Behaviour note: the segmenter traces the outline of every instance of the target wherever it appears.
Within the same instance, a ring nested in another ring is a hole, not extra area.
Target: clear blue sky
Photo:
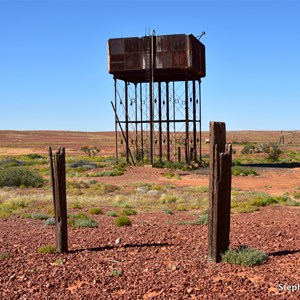
[[[96,1],[82,0],[56,1],[0,0],[0,129],[27,130],[58,130],[105,131],[114,129],[114,118],[110,103],[114,98],[113,77],[107,72],[107,39],[117,37],[143,36],[148,29],[155,29],[157,35],[181,33],[199,35],[203,30],[207,33],[201,40],[206,46],[206,56],[207,75],[202,82],[202,109],[203,129],[207,131],[209,120],[224,121],[228,130],[300,130],[300,2],[291,0],[229,1],[224,0],[196,1],[128,1],[100,0]]]

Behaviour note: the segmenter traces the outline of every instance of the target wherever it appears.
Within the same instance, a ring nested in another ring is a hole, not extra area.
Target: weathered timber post
[[[181,160],[181,147],[178,147],[178,161],[180,164]]]
[[[209,209],[208,232],[208,261],[213,262],[220,262],[221,258],[221,254],[227,250],[229,246],[230,220],[231,181],[232,148],[231,144],[226,144],[226,132],[225,123],[221,122],[210,122],[210,156],[209,195]]]
[[[65,148],[59,148],[57,152],[53,156],[51,147],[49,147],[49,154],[51,170],[52,189],[53,193],[53,198],[55,217],[56,246],[57,250],[62,253],[64,252],[68,252],[68,246],[67,223],[67,217],[66,194],[66,182],[65,159]]]

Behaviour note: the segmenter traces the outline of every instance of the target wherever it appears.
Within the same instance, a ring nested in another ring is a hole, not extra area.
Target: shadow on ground
[[[81,249],[77,249],[68,251],[68,253],[77,253],[87,251],[91,251],[95,252],[109,250],[120,248],[135,248],[154,247],[163,247],[172,246],[171,244],[167,243],[145,243],[143,244],[128,244],[117,246],[119,245],[111,245],[100,247],[87,248]]]

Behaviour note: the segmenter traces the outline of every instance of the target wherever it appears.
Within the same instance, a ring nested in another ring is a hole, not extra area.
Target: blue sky
[[[206,34],[201,41],[206,45],[206,61],[207,75],[202,82],[202,111],[203,129],[207,131],[209,121],[225,121],[228,130],[299,130],[300,92],[300,2],[295,0],[228,1],[224,0],[196,1],[128,1],[100,0],[96,1],[72,0],[67,1],[43,0],[0,0],[0,130],[55,130],[106,131],[114,129],[114,116],[110,103],[114,98],[113,77],[107,72],[107,39],[117,37],[143,36],[149,30],[155,29],[157,35],[181,33],[199,35],[204,30]]]

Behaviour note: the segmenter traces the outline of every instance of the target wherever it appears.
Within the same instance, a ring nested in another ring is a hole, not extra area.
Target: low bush
[[[8,167],[10,168],[5,168],[1,170],[0,171],[0,187],[5,187],[3,186],[12,187],[42,187],[44,183],[44,179],[39,175],[35,174],[31,171],[24,167]]]
[[[15,213],[14,212],[11,208],[10,208],[3,205],[0,205],[0,218],[8,218]]]
[[[7,201],[0,203],[0,218],[7,218],[11,216],[12,215],[20,214],[23,210],[23,209],[27,207],[31,204],[31,200],[21,199],[17,198],[13,198]]]
[[[100,150],[97,146],[93,146],[91,147],[86,145],[86,146],[81,147],[81,149],[80,150],[85,153],[90,157],[95,157],[100,151]]]
[[[45,223],[43,224],[47,226],[51,226],[55,225],[55,219],[56,218],[53,217],[49,218],[43,221]]]
[[[38,250],[37,249],[38,253],[43,254],[52,254],[56,252],[56,247],[55,247],[52,245],[44,245],[46,246],[41,246]]]
[[[99,172],[92,172],[87,174],[88,177],[107,177],[120,176],[124,174],[124,170],[122,169],[113,169],[115,170],[111,170]]]
[[[137,213],[137,211],[133,209],[130,208],[122,210],[121,214],[124,215],[128,216],[131,215],[136,215]]]
[[[241,152],[241,154],[250,154],[255,153],[255,151],[257,147],[255,144],[246,144],[243,148]]]
[[[113,211],[110,211],[106,213],[107,216],[114,217],[118,217],[118,214],[117,213]]]
[[[188,210],[186,206],[187,205],[180,203],[182,204],[178,204],[175,208],[177,211],[187,211]]]
[[[5,167],[9,167],[24,166],[24,162],[16,159],[14,158],[8,158],[0,161],[0,166]]]
[[[171,195],[165,194],[167,195],[162,195],[161,199],[162,203],[162,204],[166,204],[175,203],[179,200],[179,197],[175,195]]]
[[[82,181],[76,182],[78,181],[67,181],[66,184],[67,189],[85,189],[89,188],[89,186],[88,182]]]
[[[37,220],[46,220],[50,218],[48,215],[41,213],[33,213],[29,215],[29,218]]]
[[[120,190],[120,187],[116,185],[110,184],[102,184],[100,189],[103,194],[112,193]]]
[[[259,175],[253,168],[247,167],[237,166],[233,166],[232,169],[232,175],[235,176],[255,176]]]
[[[97,214],[102,214],[102,212],[101,208],[93,207],[94,208],[90,208],[89,211],[90,214],[99,215]]]
[[[69,164],[69,167],[72,168],[77,168],[82,167],[84,169],[91,169],[96,168],[99,166],[95,163],[94,163],[84,160],[79,160],[75,161]]]
[[[273,196],[259,197],[255,198],[252,200],[250,200],[250,204],[256,206],[267,206],[273,204],[280,204],[288,206],[300,206],[300,203],[296,201],[294,201],[287,195],[283,195],[281,196]]]
[[[90,218],[84,214],[83,213],[79,213],[79,214],[69,216],[68,225],[75,228],[91,228],[98,227],[98,223],[94,220]]]
[[[278,161],[281,154],[282,154],[282,150],[280,149],[280,145],[276,143],[269,143],[265,144],[262,144],[261,147],[263,152],[267,154],[268,154],[268,159],[272,160],[273,161]]]
[[[300,202],[292,199],[287,195],[278,196],[270,195],[266,193],[239,193],[241,194],[234,195],[232,194],[231,208],[233,212],[240,213],[248,213],[256,211],[261,207],[265,206],[274,205],[295,206],[300,206]]]
[[[294,195],[295,200],[296,199],[300,199],[300,192],[295,192]]]
[[[116,277],[118,277],[122,275],[123,273],[123,271],[119,269],[113,269],[110,271],[110,275]]]
[[[119,218],[115,219],[115,224],[117,227],[130,226],[132,225],[132,223],[130,219],[128,218],[130,217],[124,216],[120,216],[122,217],[117,217]]]
[[[0,256],[0,260],[4,260],[9,258],[10,256],[10,254],[8,253],[1,253]]]
[[[43,159],[43,156],[40,155],[35,153],[31,153],[33,154],[29,154],[23,155],[26,157],[33,160],[38,159]]]
[[[173,215],[173,211],[171,209],[167,208],[163,208],[162,210],[165,214],[172,215]]]
[[[82,204],[77,201],[76,201],[70,204],[70,206],[71,208],[76,209],[82,209]]]
[[[93,228],[98,227],[98,223],[95,220],[82,218],[76,218],[72,224],[72,227],[77,228]]]
[[[205,211],[201,213],[198,219],[190,221],[183,221],[179,222],[179,224],[184,225],[204,225],[208,223],[208,215],[207,211]]]
[[[200,214],[199,223],[203,225],[204,224],[208,224],[208,214],[207,213],[205,214],[201,215]]]
[[[227,250],[224,254],[221,255],[223,263],[224,262],[245,266],[253,266],[260,265],[264,263],[268,260],[268,255],[265,253],[259,250],[243,245],[242,245],[235,249],[231,249]]]
[[[176,173],[172,172],[166,172],[163,176],[168,179],[181,179],[180,175]]]

